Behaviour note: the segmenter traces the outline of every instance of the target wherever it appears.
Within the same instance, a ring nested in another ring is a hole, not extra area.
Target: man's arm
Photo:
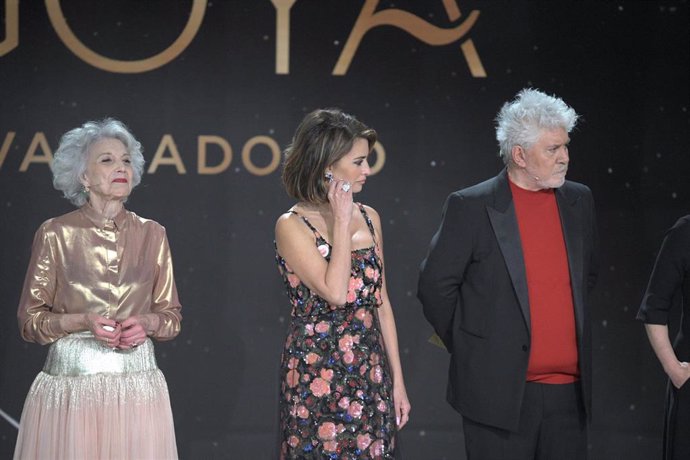
[[[418,287],[418,297],[422,303],[425,316],[445,345],[448,350],[452,351],[452,324],[459,297],[463,276],[472,251],[472,236],[469,223],[471,219],[467,214],[467,203],[461,195],[456,192],[448,197],[444,205],[441,224],[438,230],[432,239],[428,255],[421,265]]]
[[[597,282],[599,269],[599,238],[595,204],[591,193],[588,189],[588,197],[590,209],[592,247],[591,250],[591,254],[589,264],[589,271],[587,274],[587,286],[588,292],[591,292]]]

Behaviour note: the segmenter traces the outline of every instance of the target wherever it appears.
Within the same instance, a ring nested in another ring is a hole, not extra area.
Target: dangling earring
[[[333,175],[331,171],[327,171],[325,174],[325,177],[328,182],[331,182],[333,179]]]
[[[82,193],[87,194],[89,193],[89,189],[87,185],[83,185],[83,188]]]

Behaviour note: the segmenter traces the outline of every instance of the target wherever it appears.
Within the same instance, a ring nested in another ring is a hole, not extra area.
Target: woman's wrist
[[[149,336],[154,336],[158,328],[159,322],[159,316],[154,313],[147,313],[149,314],[144,314],[140,316],[140,321],[145,332]]]
[[[397,375],[393,374],[392,377],[393,382],[393,386],[396,387],[405,388],[405,384],[402,375],[395,376]]]
[[[672,376],[670,375],[675,375],[685,368],[687,367],[687,363],[680,362],[680,361],[676,359],[671,362],[671,363],[664,366],[664,369],[667,374],[667,375]]]
[[[74,332],[88,329],[88,313],[81,314],[57,314],[58,318],[58,323],[61,330],[65,332],[70,333]]]

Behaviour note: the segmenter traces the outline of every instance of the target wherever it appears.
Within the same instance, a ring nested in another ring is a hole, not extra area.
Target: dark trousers
[[[690,381],[684,384],[680,389],[676,389],[670,381],[668,385],[666,409],[666,416],[664,434],[664,460],[685,460],[690,459]]]
[[[523,400],[518,432],[513,432],[481,424],[464,417],[463,422],[467,459],[472,460],[583,460],[587,458],[587,443],[586,416],[582,402],[579,383],[567,384],[544,384],[527,382]]]

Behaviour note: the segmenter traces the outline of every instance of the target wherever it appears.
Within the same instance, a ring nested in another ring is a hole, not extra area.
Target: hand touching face
[[[333,164],[329,169],[335,180],[340,180],[349,183],[352,189],[352,193],[357,193],[361,191],[371,171],[370,167],[368,163],[369,147],[368,141],[363,138],[357,138],[353,143],[352,149],[345,155]]]

